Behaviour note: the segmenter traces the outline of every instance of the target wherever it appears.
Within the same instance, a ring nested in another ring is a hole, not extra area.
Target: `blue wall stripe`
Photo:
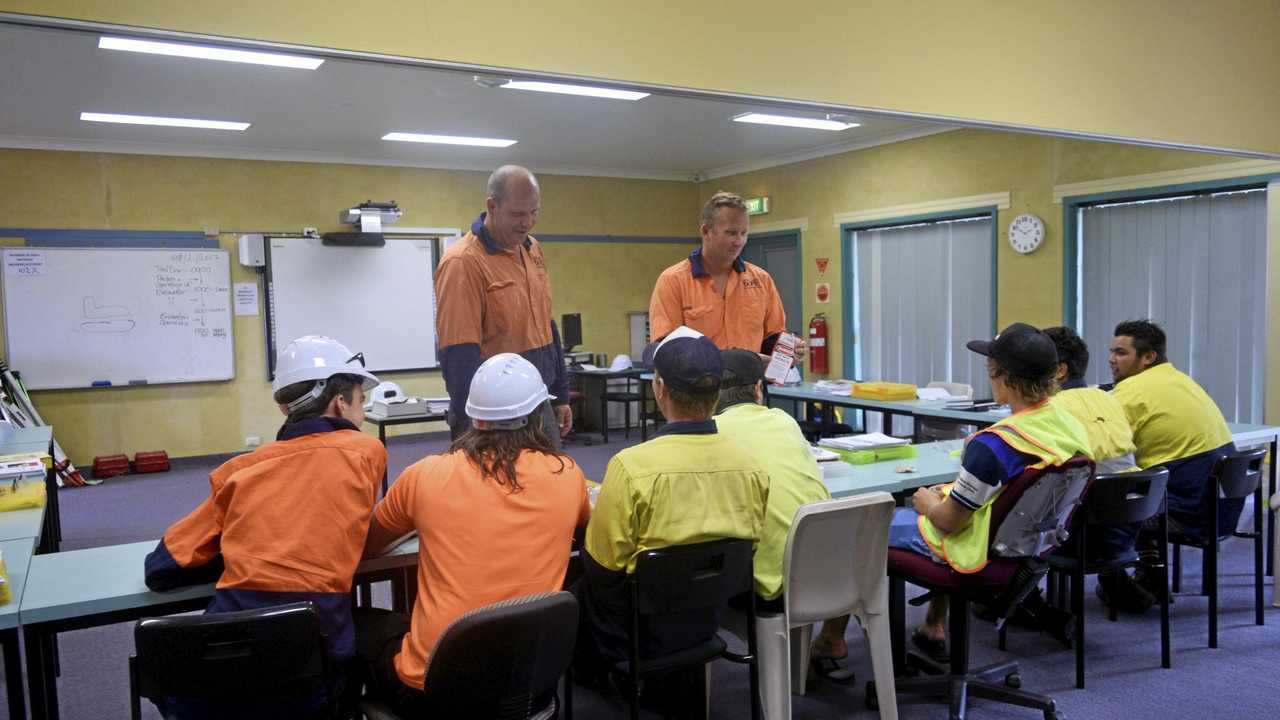
[[[215,249],[219,247],[218,239],[206,237],[202,231],[106,230],[83,229],[0,228],[0,237],[23,237],[29,246],[38,247],[123,247],[160,248],[208,248]]]
[[[569,234],[549,235],[534,233],[539,242],[584,242],[607,243],[637,243],[680,244],[693,246],[701,243],[700,237],[656,236],[597,235],[585,234]]]

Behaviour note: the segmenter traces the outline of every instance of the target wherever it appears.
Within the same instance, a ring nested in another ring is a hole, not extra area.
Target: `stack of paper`
[[[943,388],[917,388],[917,398],[920,400],[953,402],[970,400],[970,398],[950,394]]]
[[[434,415],[438,415],[447,413],[450,405],[450,399],[447,395],[442,397],[435,397],[421,398],[422,402],[426,403],[426,410],[428,414]]]
[[[862,450],[875,448],[900,446],[909,444],[909,439],[892,437],[879,432],[864,434],[820,439],[818,442],[819,446],[833,448],[841,450]]]
[[[819,392],[848,396],[852,393],[853,381],[840,379],[842,380],[820,380],[814,384],[814,389]]]
[[[44,454],[40,453],[23,453],[11,455],[0,456],[0,479],[8,479],[22,477],[43,477],[45,473]]]
[[[827,462],[831,462],[840,460],[840,456],[835,453],[817,446],[810,446],[811,453],[813,454],[815,460],[820,463]]]

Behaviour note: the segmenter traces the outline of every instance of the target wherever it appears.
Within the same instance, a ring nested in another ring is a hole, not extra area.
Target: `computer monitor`
[[[560,330],[561,332],[561,339],[565,352],[571,352],[574,347],[582,344],[581,316],[577,313],[562,315]]]

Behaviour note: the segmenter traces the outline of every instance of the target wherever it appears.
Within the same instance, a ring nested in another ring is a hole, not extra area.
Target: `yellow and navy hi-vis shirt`
[[[215,597],[207,612],[225,612],[306,600],[317,603],[331,658],[346,659],[355,653],[349,592],[362,552],[387,456],[381,443],[342,418],[315,417],[283,426],[278,441],[228,461],[210,474],[211,495],[195,510],[169,527],[156,549],[146,559],[146,583],[153,591],[217,580]]]
[[[713,420],[668,423],[658,437],[619,452],[610,462],[585,536],[584,580],[578,587],[585,626],[590,629],[597,652],[614,659],[626,658],[626,624],[630,614],[626,575],[634,570],[637,556],[648,550],[728,538],[761,540],[770,481],[767,472],[754,458],[726,436],[718,434]],[[650,653],[666,652],[701,642],[696,632],[716,624],[710,616],[705,622],[691,620],[677,628],[651,628],[641,644]]]
[[[1216,404],[1196,382],[1166,361],[1120,381],[1111,392],[1123,407],[1132,429],[1137,452],[1137,463],[1143,469],[1215,450],[1231,441],[1231,434],[1221,411]]]
[[[1123,408],[1114,396],[1096,387],[1089,387],[1082,381],[1077,380],[1064,383],[1061,390],[1050,401],[1075,417],[1085,429],[1096,465],[1097,474],[1136,471],[1134,435]]]
[[[783,410],[745,402],[727,407],[715,417],[718,430],[756,458],[769,474],[769,493],[762,536],[754,557],[755,590],[763,599],[773,599],[782,594],[784,558],[788,534],[797,510],[803,505],[829,499],[831,494],[823,481],[821,471],[796,421]]]
[[[704,334],[721,349],[738,348],[759,352],[772,352],[772,344],[786,328],[785,311],[772,277],[762,268],[738,258],[734,261],[723,296],[716,292],[712,276],[704,267],[700,249],[693,251],[688,258],[666,269],[659,277],[652,292],[649,310],[650,334],[655,341],[661,339],[683,324]]]

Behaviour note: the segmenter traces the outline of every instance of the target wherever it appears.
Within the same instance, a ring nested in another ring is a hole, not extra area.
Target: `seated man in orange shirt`
[[[306,600],[317,605],[330,659],[342,664],[352,658],[355,644],[350,590],[388,454],[380,441],[358,430],[363,420],[364,393],[379,381],[363,367],[363,358],[329,337],[307,336],[293,341],[280,355],[273,384],[275,400],[287,417],[274,442],[229,460],[210,474],[211,495],[188,515],[170,526],[155,550],[145,559],[145,583],[157,592],[191,584],[218,582],[208,613],[232,612]],[[341,691],[342,677],[335,677],[331,687],[263,704],[212,707],[175,698],[165,701],[165,716],[186,718],[325,717]]]
[[[361,617],[358,655],[372,666],[370,694],[392,705],[401,717],[421,717],[425,710],[422,695],[425,672],[433,647],[446,627],[460,615],[477,608],[508,599],[562,588],[575,529],[586,524],[590,514],[585,478],[573,460],[555,448],[549,435],[557,430],[554,425],[544,425],[545,405],[553,399],[534,365],[514,353],[502,353],[485,361],[473,376],[465,409],[472,425],[444,455],[427,457],[405,469],[375,510],[365,550],[367,556],[380,555],[415,530],[420,538],[417,584],[419,590],[410,621],[399,614],[376,610]]]

